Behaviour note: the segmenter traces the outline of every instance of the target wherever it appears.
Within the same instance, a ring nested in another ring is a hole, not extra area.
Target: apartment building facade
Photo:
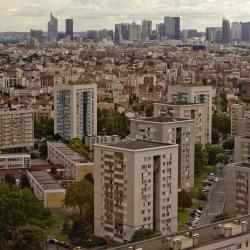
[[[129,241],[135,231],[141,228],[148,228],[156,230],[160,232],[164,235],[177,231],[177,198],[178,188],[177,184],[178,152],[178,145],[156,142],[140,140],[126,140],[118,142],[103,144],[95,144],[95,161],[94,179],[95,183],[94,188],[94,208],[94,228],[96,236],[107,237],[118,242]]]
[[[97,88],[96,84],[84,84],[79,81],[74,82],[69,82],[69,84],[65,84],[57,85],[54,88],[54,133],[60,135],[63,139],[68,140],[74,138],[78,138],[82,139],[86,135],[97,135]]]
[[[67,178],[71,178],[77,181],[78,181],[85,178],[88,174],[93,174],[93,162],[91,162],[87,159],[75,151],[65,144],[61,142],[57,142],[49,141],[47,142],[48,150],[48,159],[51,163],[55,164],[59,164],[62,165],[65,169],[65,175]]]
[[[212,135],[212,124],[213,104],[213,100],[214,92],[212,86],[205,86],[185,85],[169,85],[168,87],[168,91],[167,96],[168,102],[182,102],[197,103],[201,103],[206,105],[206,115],[207,119],[205,124],[207,141],[209,143],[211,143]]]
[[[0,154],[0,169],[26,169],[31,168],[31,156],[28,154]]]
[[[250,163],[250,136],[238,136],[234,138],[234,162],[236,163],[240,162],[245,163]]]
[[[250,184],[249,186],[250,180],[250,164],[248,163],[235,163],[234,165],[235,169],[236,183],[236,212],[238,213],[249,214],[250,212],[250,195],[249,197],[250,191]]]
[[[206,106],[205,104],[197,103],[175,102],[177,103],[154,103],[154,116],[164,116],[176,118],[193,119],[195,120],[195,143],[198,144],[204,144],[208,143],[206,133],[206,124],[205,126],[207,119]]]
[[[32,110],[21,109],[19,110],[1,110],[0,113],[0,149],[9,148],[30,147],[34,147],[34,115]]]
[[[155,117],[140,119],[130,119],[130,129],[131,133],[130,135],[132,138],[148,140],[158,141],[166,143],[179,144],[178,155],[178,184],[179,188],[188,189],[194,187],[194,158],[195,136],[195,121],[191,119],[174,118],[161,116],[159,117]]]

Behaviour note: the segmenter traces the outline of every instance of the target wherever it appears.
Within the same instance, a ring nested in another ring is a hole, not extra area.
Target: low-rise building
[[[57,142],[49,141],[47,142],[48,150],[48,159],[51,163],[55,164],[59,164],[63,166],[65,169],[65,175],[66,177],[71,178],[78,181],[84,178],[89,174],[93,174],[93,166],[94,164],[84,157],[75,151],[65,144],[61,142]]]
[[[30,184],[33,189],[35,195],[38,199],[42,201],[45,207],[52,208],[62,208],[64,205],[65,193],[65,189],[61,187],[51,175],[49,175],[47,171],[27,171],[27,176],[29,180]]]
[[[31,156],[28,154],[0,154],[0,169],[16,169],[31,168]]]
[[[94,148],[94,144],[99,143],[107,143],[116,142],[120,140],[121,138],[121,137],[117,135],[113,135],[109,136],[107,135],[103,135],[105,136],[85,136],[85,146],[89,148],[89,150],[93,150]]]

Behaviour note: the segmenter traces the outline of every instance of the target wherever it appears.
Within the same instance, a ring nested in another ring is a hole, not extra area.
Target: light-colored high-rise
[[[177,231],[177,200],[178,190],[177,186],[178,160],[178,146],[174,145],[157,142],[138,140],[127,140],[109,144],[95,144],[94,179],[95,183],[94,188],[94,228],[96,236],[107,237],[118,242],[129,241],[135,231],[141,228],[149,228],[160,232],[164,235]]]
[[[238,22],[232,22],[231,27],[231,39],[234,41],[241,41],[242,31],[242,23]]]
[[[250,163],[250,136],[236,136],[234,139],[234,162],[236,163],[240,162],[245,163]]]
[[[149,40],[151,35],[152,35],[152,21],[150,20],[143,20],[142,23],[142,39],[145,40]]]
[[[0,149],[9,148],[30,147],[34,147],[34,115],[32,110],[21,109],[19,110],[1,110],[0,113]]]
[[[54,134],[59,134],[63,139],[68,140],[74,138],[78,138],[82,139],[86,135],[97,135],[97,88],[96,84],[85,84],[80,81],[74,82],[69,82],[69,84],[56,85],[54,88],[54,111],[55,115],[54,124]]]
[[[142,36],[142,32],[141,25],[140,25],[133,23],[131,24],[129,24],[128,29],[128,40],[131,41],[141,41]]]
[[[169,85],[168,88],[168,95],[167,93],[168,102],[180,102],[199,103],[206,104],[206,115],[207,119],[205,123],[206,131],[207,142],[211,144],[212,124],[212,119],[213,109],[212,111],[213,95],[214,95],[212,86],[205,86],[185,85]]]
[[[205,125],[207,120],[206,105],[204,104],[198,103],[200,104],[194,103],[177,102],[175,103],[154,103],[154,116],[166,116],[175,118],[194,119],[195,121],[195,143],[198,144],[204,144],[208,143],[206,133],[206,127]]]
[[[56,42],[58,38],[58,21],[52,14],[52,12],[50,16],[50,21],[48,23],[48,41],[51,42]]]
[[[195,140],[194,127],[195,123],[194,120],[188,119],[190,120],[179,118],[163,117],[156,117],[141,119],[131,119],[130,124],[131,136],[132,138],[148,140],[158,141],[166,143],[179,144],[178,157],[178,182],[179,188],[190,189],[194,184],[194,148]]]

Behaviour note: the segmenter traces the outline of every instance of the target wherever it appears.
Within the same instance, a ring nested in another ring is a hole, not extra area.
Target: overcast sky
[[[206,26],[220,26],[222,17],[228,18],[232,21],[250,21],[250,0],[157,0],[0,0],[0,31],[29,31],[31,28],[47,30],[47,23],[49,19],[49,15],[51,11],[59,19],[59,30],[64,31],[65,23],[64,19],[69,18],[74,18],[74,31],[85,31],[89,29],[113,28],[115,23],[124,22],[130,22],[133,20],[139,22],[143,19],[148,19],[153,20],[153,25],[162,22],[164,16],[181,16],[181,29],[186,28],[196,28],[202,32]]]

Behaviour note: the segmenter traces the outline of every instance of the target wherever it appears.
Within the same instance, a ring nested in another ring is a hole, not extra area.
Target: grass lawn
[[[178,231],[184,231],[186,228],[186,224],[190,217],[190,211],[186,210],[178,209]]]
[[[50,236],[57,228],[59,226],[64,224],[64,218],[54,218],[54,222],[53,223],[50,227],[51,228],[45,229],[45,232],[46,236]]]
[[[56,239],[60,241],[68,242],[67,241],[69,240],[69,236],[66,234],[62,232],[58,235],[57,235]]]

